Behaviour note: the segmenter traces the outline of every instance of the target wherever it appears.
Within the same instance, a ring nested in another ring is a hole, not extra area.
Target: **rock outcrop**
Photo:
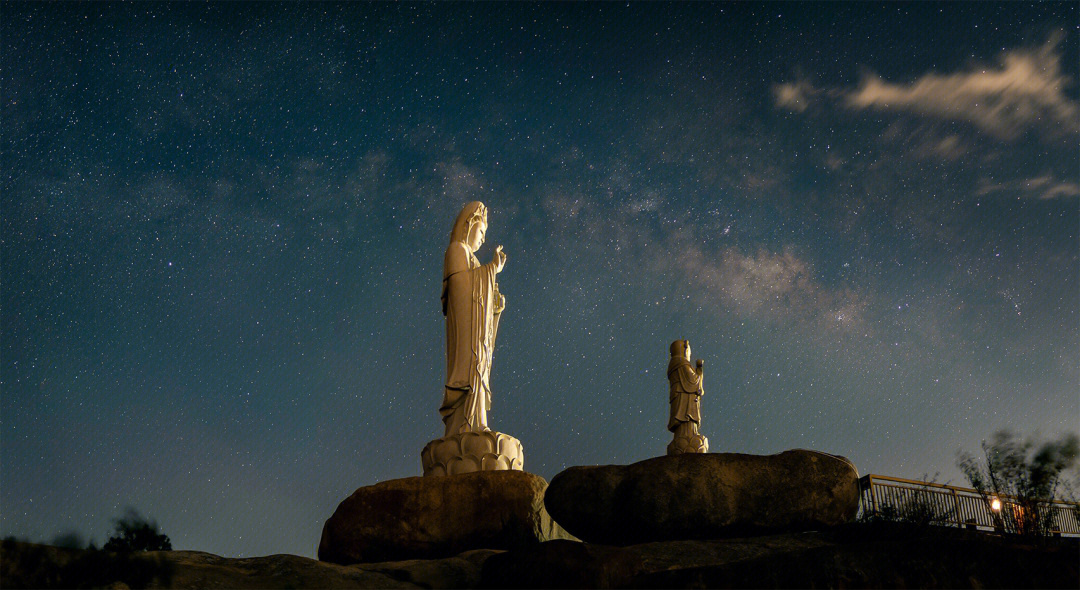
[[[548,542],[513,551],[477,550],[444,559],[399,561],[342,566],[291,555],[239,558],[227,558],[196,551],[149,552],[125,555],[107,552],[66,549],[9,541],[0,542],[0,588],[164,588],[187,589],[218,588],[616,588],[842,588],[877,587],[900,588],[1080,588],[1079,538],[1026,539],[937,526],[889,526],[850,524],[825,531],[794,533],[719,540],[669,541],[619,547],[562,541]]]
[[[449,557],[471,549],[515,549],[552,539],[573,538],[552,521],[542,503],[547,482],[537,475],[515,470],[500,470],[441,476],[417,477],[392,480],[360,488],[342,502],[324,526],[318,554],[320,560],[340,564]]]
[[[555,476],[545,494],[545,506],[553,518],[570,533],[588,542],[620,545],[677,539],[719,538],[779,531],[806,530],[837,525],[855,518],[859,500],[858,472],[846,458],[808,450],[794,450],[768,456],[728,453],[680,455],[654,458],[630,465],[572,467]]]
[[[484,560],[501,551],[489,550],[469,551],[453,557],[433,560],[411,560],[343,566],[294,555],[280,554],[260,557],[228,558],[198,551],[137,552],[132,554],[115,553],[98,550],[63,549],[42,545],[6,540],[0,543],[0,588],[164,588],[187,589],[222,588],[242,589],[313,588],[476,588],[481,582],[481,573]]]
[[[491,556],[484,564],[480,582],[483,588],[1074,588],[1080,583],[1077,539],[1058,539],[1040,543],[939,526],[911,530],[868,527],[860,524],[851,524],[820,532],[787,533],[736,539],[658,542],[619,547],[557,541]]]

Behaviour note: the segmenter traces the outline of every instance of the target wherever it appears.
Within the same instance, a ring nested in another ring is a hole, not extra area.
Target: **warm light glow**
[[[1000,511],[1001,507],[1001,503],[999,499],[995,498],[993,498],[991,502],[991,509],[994,511]]]

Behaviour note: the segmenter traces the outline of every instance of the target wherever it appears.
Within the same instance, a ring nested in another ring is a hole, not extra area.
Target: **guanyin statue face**
[[[685,356],[689,361],[691,358],[691,348],[689,342],[687,342],[685,350]]]
[[[470,230],[467,242],[467,246],[475,253],[483,244],[486,236],[487,222],[482,220],[477,223],[473,224]]]

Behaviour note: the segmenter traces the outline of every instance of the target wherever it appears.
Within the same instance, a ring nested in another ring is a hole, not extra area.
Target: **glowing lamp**
[[[992,510],[995,511],[1000,511],[1001,507],[1001,503],[999,499],[994,497],[991,501],[990,505]]]

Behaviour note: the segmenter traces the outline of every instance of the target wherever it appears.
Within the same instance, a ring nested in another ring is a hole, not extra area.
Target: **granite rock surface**
[[[572,538],[551,519],[544,507],[543,498],[548,482],[537,475],[515,470],[499,470],[444,476],[416,477],[392,480],[360,488],[342,502],[324,526],[318,554],[320,560],[344,565],[371,562],[449,557],[473,549],[516,549],[552,539]]]
[[[59,548],[29,543],[5,540],[0,545],[0,588],[152,588],[195,589],[220,588],[243,589],[332,588],[472,588],[479,586],[483,562],[500,550],[473,550],[453,557],[431,560],[410,560],[343,566],[294,555],[282,554],[256,557],[228,558],[198,551],[169,551],[122,554],[100,551]]]
[[[483,564],[481,588],[1077,588],[1080,581],[1077,539],[1061,539],[1040,543],[938,526],[911,529],[850,524],[819,532],[802,532],[729,539],[668,541],[619,547],[555,541],[516,551],[494,554]]]
[[[812,530],[841,524],[855,518],[859,500],[858,474],[853,464],[843,457],[810,450],[794,450],[767,456],[730,453],[690,454],[659,457],[628,465],[571,467],[555,476],[545,494],[545,505],[551,516],[572,534],[588,542],[621,545],[678,539],[706,539],[785,531]]]
[[[474,550],[452,557],[429,560],[408,560],[343,566],[292,555],[228,558],[196,551],[149,552],[126,555],[107,552],[59,548],[7,540],[0,542],[0,588],[281,588],[808,588],[907,588],[1080,588],[1080,538],[1026,539],[944,527],[854,523],[819,532],[802,532],[728,539],[667,541],[627,546],[608,546],[557,540],[512,551]]]

